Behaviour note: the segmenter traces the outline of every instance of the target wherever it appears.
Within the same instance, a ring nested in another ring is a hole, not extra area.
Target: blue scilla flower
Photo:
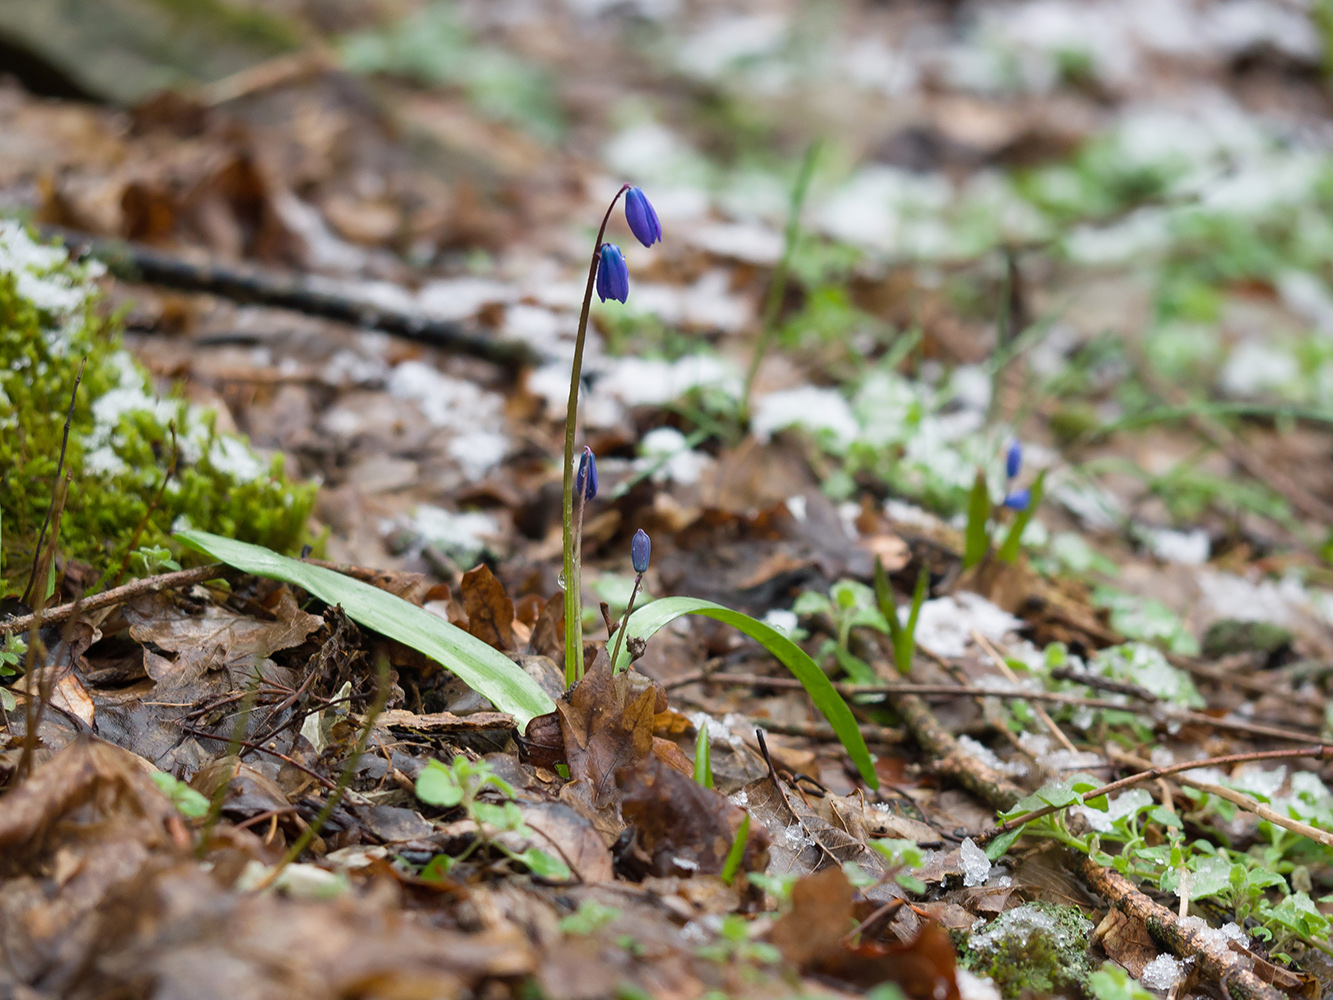
[[[1031,501],[1031,493],[1030,489],[1025,488],[1019,490],[1013,491],[1007,494],[1002,502],[1004,506],[1017,511],[1023,511],[1027,509]]]
[[[636,187],[630,187],[625,195],[625,209],[626,219],[633,234],[645,247],[649,247],[662,239],[661,225],[655,210],[642,191]]]
[[[1021,445],[1016,439],[1009,447],[1006,456],[1006,474],[1009,479],[1012,479],[1018,475],[1022,466],[1022,450]]]
[[[631,544],[631,559],[633,568],[637,574],[644,574],[649,567],[651,552],[651,541],[649,535],[642,529],[638,529],[632,539]]]
[[[596,279],[596,291],[602,302],[612,299],[625,303],[627,299],[629,288],[628,270],[621,249],[614,244],[604,243],[600,249],[598,269]]]
[[[598,477],[594,452],[589,447],[585,447],[578,467],[576,479],[576,493],[583,495],[585,501],[594,499],[598,491]]]

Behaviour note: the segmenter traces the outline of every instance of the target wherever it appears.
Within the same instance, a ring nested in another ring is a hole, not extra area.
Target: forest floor
[[[610,0],[205,3],[191,12],[157,0],[1,6],[0,214],[107,266],[95,303],[164,396],[177,393],[318,490],[304,535],[320,562],[455,626],[514,659],[553,712],[535,718],[474,690],[406,639],[300,584],[216,566],[159,537],[128,568],[55,554],[55,591],[40,611],[9,601],[0,620],[5,727],[0,732],[0,992],[17,997],[761,997],[1228,996],[1333,996],[1333,434],[1333,139],[1325,6],[1278,0],[1027,0],[1013,3]],[[643,188],[660,214],[663,241],[645,250],[615,213],[606,237],[626,250],[629,302],[593,302],[578,431],[601,475],[582,530],[587,676],[566,693],[561,605],[561,460],[573,346],[597,223],[622,182]],[[612,675],[604,646],[635,585],[629,542],[640,528],[653,538],[639,605],[676,596],[714,601],[763,622],[777,638],[761,645],[723,622],[690,614],[660,628],[626,674]],[[772,650],[794,639],[837,685],[874,760],[864,767]],[[919,578],[927,588],[902,672],[874,578],[878,560],[905,616]],[[969,499],[981,470],[992,551],[967,559]],[[1000,500],[1042,482],[1015,560],[998,550],[1019,515]],[[28,237],[0,229],[0,281],[23,272]],[[22,418],[0,392],[0,427],[22,454]],[[163,441],[145,482],[180,475]],[[241,458],[227,481],[263,476],[262,462]],[[29,579],[7,548],[0,582]]]

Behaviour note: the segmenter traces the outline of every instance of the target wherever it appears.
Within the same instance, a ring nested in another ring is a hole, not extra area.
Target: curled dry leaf
[[[853,889],[841,868],[830,867],[799,881],[792,889],[792,909],[775,924],[770,938],[787,959],[804,971],[827,976],[861,989],[893,981],[913,1000],[956,1000],[959,996],[955,973],[955,953],[947,932],[935,923],[926,923],[914,939],[905,944],[889,944],[871,941],[853,947],[846,942],[847,933],[855,927]]]
[[[567,761],[572,777],[587,779],[592,790],[592,802],[595,808],[604,808],[616,798],[615,772],[643,760],[652,752],[654,718],[668,706],[665,693],[651,680],[632,671],[614,675],[604,660],[594,666],[556,707]]]
[[[633,766],[620,769],[615,777],[622,796],[621,809],[626,823],[635,829],[635,856],[648,873],[659,876],[721,873],[746,812],[721,794],[698,783],[655,755]],[[751,824],[741,862],[741,872],[765,871],[768,864],[769,834],[761,825]]]

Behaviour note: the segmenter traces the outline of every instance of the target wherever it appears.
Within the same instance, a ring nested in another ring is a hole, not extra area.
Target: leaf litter
[[[499,4],[428,4],[399,25],[323,2],[292,18],[299,31],[226,34],[226,66],[171,54],[199,88],[155,95],[68,49],[74,37],[5,23],[53,77],[23,75],[0,90],[4,200],[79,246],[117,237],[254,274],[287,268],[351,303],[347,315],[400,314],[536,351],[522,371],[327,318],[116,272],[104,287],[148,369],[322,485],[312,531],[333,568],[462,631],[523,674],[529,709],[504,711],[404,641],[301,585],[232,575],[81,611],[83,589],[112,567],[60,566],[70,625],[45,622],[33,661],[7,645],[2,795],[4,991],[66,996],[839,995],[895,984],[910,997],[994,996],[978,951],[1024,903],[1075,907],[1098,926],[1084,959],[1116,961],[1147,988],[1260,996],[1327,993],[1330,861],[1322,845],[1262,816],[1333,829],[1326,759],[1330,582],[1320,538],[1327,497],[1328,268],[1320,228],[1327,152],[1309,125],[1322,105],[1320,14],[1281,4],[1069,4],[1045,1],[972,10],[855,5],[826,20],[756,2],[728,14],[658,4],[576,5],[510,18]],[[589,674],[566,693],[556,560],[558,419],[578,306],[573,232],[585,224],[598,170],[652,185],[670,240],[636,267],[632,313],[595,312],[585,414],[605,493],[586,524],[586,564],[624,575],[629,536],[642,526],[657,540],[648,594],[714,600],[779,625],[838,680],[887,688],[845,695],[877,753],[874,791],[770,657],[720,624],[691,616],[661,628],[629,674],[611,674],[600,634],[587,625]],[[978,464],[993,474],[1015,429],[1051,484],[1016,564],[990,560],[964,572],[966,494]],[[833,130],[845,165],[818,177],[747,429],[732,404],[782,241],[789,168],[809,134]],[[879,556],[905,605],[923,568],[930,584],[909,681],[988,690],[985,695],[894,694],[894,651],[869,612],[843,630],[832,597],[869,584]],[[986,835],[1019,793],[1064,803],[1132,770],[1293,746],[1311,756],[1151,779],[1105,804],[1089,800],[994,851]],[[430,759],[493,777],[467,809],[418,795]],[[692,778],[699,732],[708,731],[715,789]],[[273,54],[321,32],[336,44],[315,59]],[[559,138],[572,121],[596,142],[575,157]],[[745,815],[752,818],[731,880],[722,877]],[[374,713],[379,663],[388,665],[387,708]],[[68,99],[71,92],[136,103],[127,110]],[[438,53],[411,48],[411,29],[431,33]],[[1096,972],[1075,991],[1116,994]],[[1286,629],[1280,642],[1255,636],[1254,622]],[[831,87],[843,112],[813,111]]]

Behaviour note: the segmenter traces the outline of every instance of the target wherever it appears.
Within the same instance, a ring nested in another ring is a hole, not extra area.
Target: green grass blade
[[[883,566],[882,559],[877,556],[875,565],[874,582],[874,590],[879,610],[888,623],[891,642],[895,651],[900,647],[902,631],[902,625],[898,618],[896,597]]]
[[[750,815],[747,811],[739,826],[735,837],[727,855],[721,875],[722,880],[729,885],[733,882],[742,862],[750,828]]]
[[[1014,563],[1019,555],[1022,534],[1032,519],[1043,495],[1046,470],[1042,470],[1035,479],[1030,492],[1030,502],[1024,510],[1018,512],[997,555],[1000,560],[1007,563]]]
[[[176,532],[174,537],[185,545],[250,574],[277,579],[302,588],[329,605],[341,605],[347,616],[360,624],[411,647],[439,662],[501,710],[515,716],[520,730],[534,717],[555,711],[555,704],[527,674],[505,655],[461,629],[392,594],[333,571],[276,554],[263,547],[196,530]]]
[[[965,570],[980,563],[985,556],[989,545],[987,530],[987,524],[991,511],[989,491],[984,470],[978,469],[969,500],[963,566]]]
[[[896,664],[900,674],[910,674],[915,647],[915,631],[919,620],[920,612],[928,591],[929,577],[929,570],[923,565],[920,570],[914,592],[907,623],[901,630],[900,641],[894,644]]]
[[[868,785],[877,789],[878,782],[871,757],[854,717],[844,700],[818,665],[806,652],[784,635],[763,622],[713,602],[689,597],[672,597],[657,600],[635,611],[626,625],[627,637],[647,639],[670,622],[686,614],[697,614],[728,624],[754,639],[786,666],[801,683],[818,709],[829,722]],[[615,668],[623,671],[629,664],[629,650],[623,648]]]
[[[700,727],[697,735],[694,768],[694,778],[696,782],[708,788],[714,788],[714,781],[711,769],[711,759],[708,727],[705,725]]]

